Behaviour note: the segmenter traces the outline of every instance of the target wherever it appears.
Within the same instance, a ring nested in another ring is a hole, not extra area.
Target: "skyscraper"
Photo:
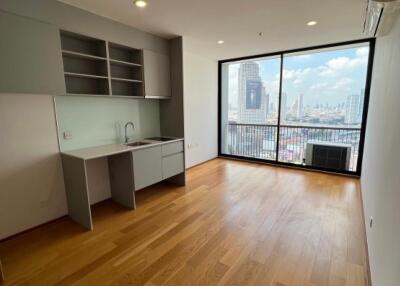
[[[301,93],[298,95],[297,104],[298,102],[297,107],[297,118],[301,119],[303,116],[303,94]]]
[[[266,122],[268,107],[267,97],[265,91],[260,75],[259,66],[256,62],[245,62],[240,64],[238,77],[239,81],[238,86],[239,90],[238,95],[238,122],[243,123],[262,124]]]
[[[346,106],[345,123],[348,124],[360,124],[361,122],[363,106],[363,101],[364,103],[362,91],[360,94],[356,94],[348,95],[346,101]]]

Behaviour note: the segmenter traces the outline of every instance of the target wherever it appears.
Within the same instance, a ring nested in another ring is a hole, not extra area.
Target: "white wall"
[[[376,47],[368,122],[366,136],[362,176],[361,180],[366,221],[371,273],[373,285],[378,286],[400,286],[400,170],[399,172],[400,154],[399,150],[400,144],[400,16],[395,27],[389,36],[378,38]],[[369,217],[373,216],[373,227],[369,228]]]
[[[184,102],[186,157],[186,167],[190,167],[211,159],[217,157],[218,147],[218,130],[217,126],[218,118],[218,65],[216,60],[208,59],[201,55],[188,51],[184,51]]]
[[[52,96],[42,95],[0,94],[0,239],[67,214],[67,210],[61,162],[57,139],[57,134]]]

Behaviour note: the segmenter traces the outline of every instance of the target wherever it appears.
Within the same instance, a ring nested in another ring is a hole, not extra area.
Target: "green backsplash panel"
[[[58,123],[58,129],[61,151],[65,151],[83,148],[123,142],[124,138],[124,126],[126,122],[132,121],[135,126],[134,131],[129,127],[128,135],[133,139],[142,139],[148,137],[160,135],[160,127],[159,104],[158,100],[131,99],[109,98],[72,97],[70,96],[57,96],[55,98]],[[63,133],[66,131],[71,132],[72,139],[64,139]]]

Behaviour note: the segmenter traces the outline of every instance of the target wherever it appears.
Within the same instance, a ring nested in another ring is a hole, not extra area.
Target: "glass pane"
[[[283,67],[279,153],[279,161],[331,169],[351,171],[356,171],[360,139],[369,51],[369,46],[358,46],[344,47],[326,50],[308,51],[301,54],[288,54],[284,56]]]
[[[221,128],[222,132],[221,137],[221,149],[223,154],[242,156],[271,160],[275,160],[276,156],[277,127],[278,115],[278,102],[280,75],[280,57],[269,57],[222,64],[221,72],[222,80],[221,85],[222,89]]]

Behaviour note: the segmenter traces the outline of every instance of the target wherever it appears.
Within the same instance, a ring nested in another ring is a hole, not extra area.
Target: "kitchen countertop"
[[[175,142],[183,141],[183,138],[175,138],[168,141],[159,141],[146,139],[140,140],[134,140],[127,143],[132,143],[140,141],[141,142],[149,142],[150,144],[139,146],[127,146],[122,143],[112,144],[93,147],[86,148],[67,151],[61,152],[62,155],[70,156],[84,160],[94,159],[108,156],[131,151],[167,144]]]

